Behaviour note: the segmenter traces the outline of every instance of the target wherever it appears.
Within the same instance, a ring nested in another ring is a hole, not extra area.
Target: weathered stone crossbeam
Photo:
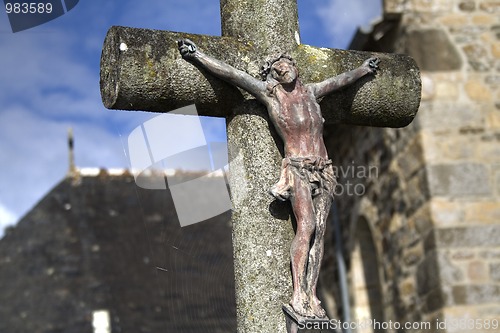
[[[231,37],[220,37],[114,26],[109,30],[105,40],[101,60],[101,93],[104,104],[108,109],[138,110],[158,112],[166,112],[194,103],[200,115],[225,117],[247,96],[236,88],[200,70],[183,60],[179,54],[176,41],[182,38],[190,38],[207,54],[220,59],[235,67],[258,77],[259,66],[264,59],[256,57],[259,53],[251,43],[246,43]],[[364,60],[375,55],[381,59],[379,74],[374,77],[367,77],[343,90],[325,97],[321,104],[323,115],[327,123],[339,123],[386,127],[402,127],[408,125],[414,118],[420,102],[420,73],[415,63],[410,57],[403,55],[374,53],[310,47],[306,45],[299,45],[290,52],[297,62],[303,83],[317,82],[358,67]]]

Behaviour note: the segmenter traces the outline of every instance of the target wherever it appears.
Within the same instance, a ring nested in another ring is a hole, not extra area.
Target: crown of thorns
[[[286,59],[291,61],[293,66],[297,66],[295,61],[290,55],[282,53],[283,54],[275,54],[267,58],[264,62],[261,67],[260,74],[263,80],[266,80],[269,73],[270,73],[272,65],[281,59]]]

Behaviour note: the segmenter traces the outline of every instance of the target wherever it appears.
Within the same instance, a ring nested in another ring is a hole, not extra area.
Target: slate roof
[[[189,333],[208,332],[223,333],[236,331],[230,216],[226,213],[204,222],[181,228],[174,211],[172,199],[168,190],[145,190],[136,186],[131,174],[115,175],[102,172],[96,176],[82,176],[80,185],[74,185],[71,178],[64,179],[33,208],[15,227],[8,229],[0,244],[0,332],[17,333],[92,333],[92,312],[103,309],[110,312],[112,332],[170,332]]]

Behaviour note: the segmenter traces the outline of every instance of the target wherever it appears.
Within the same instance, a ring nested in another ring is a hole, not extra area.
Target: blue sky
[[[75,158],[78,167],[94,167],[119,168],[130,167],[125,153],[127,138],[134,128],[158,114],[106,110],[102,105],[99,90],[99,62],[102,43],[109,26],[118,25],[214,35],[220,35],[219,0],[145,0],[141,1],[121,0],[80,0],[79,4],[65,15],[43,25],[17,33],[12,33],[5,10],[0,12],[0,236],[4,226],[14,223],[64,177],[68,168],[67,145],[67,129],[72,126],[75,136]],[[302,43],[331,48],[346,48],[358,25],[366,25],[381,13],[381,0],[299,0],[299,19]],[[207,119],[203,121],[207,139],[215,141],[225,140],[224,121]]]

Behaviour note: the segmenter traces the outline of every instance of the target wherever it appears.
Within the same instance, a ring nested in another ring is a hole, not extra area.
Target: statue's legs
[[[307,292],[310,297],[310,305],[315,315],[320,318],[324,318],[326,314],[324,310],[321,306],[321,303],[317,297],[317,285],[324,249],[324,235],[326,227],[326,222],[332,202],[332,197],[327,191],[323,191],[323,193],[315,197],[313,200],[315,215],[315,232],[314,232],[312,245],[310,249],[307,276],[307,280],[309,283]]]
[[[293,294],[290,304],[297,313],[303,316],[314,316],[309,304],[310,300],[307,294],[307,281],[306,279],[310,245],[312,236],[315,232],[315,220],[314,207],[309,184],[297,177],[293,183],[293,193],[290,198],[297,225],[296,234],[292,242],[290,251],[291,253],[291,259],[293,286]]]

